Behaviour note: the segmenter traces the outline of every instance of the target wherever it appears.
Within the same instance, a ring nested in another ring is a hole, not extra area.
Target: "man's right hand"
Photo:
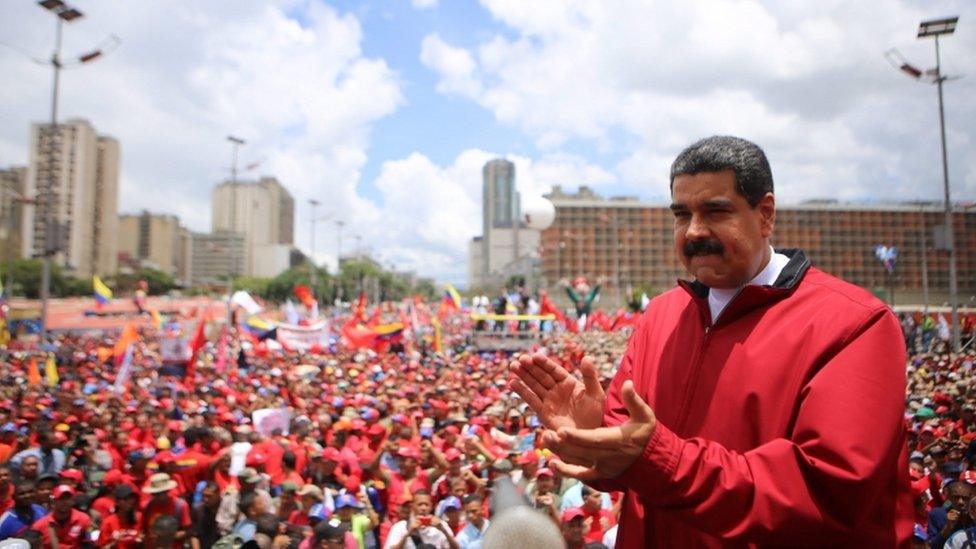
[[[510,387],[520,395],[548,429],[555,430],[560,428],[591,429],[602,426],[604,407],[606,396],[600,384],[596,366],[590,358],[586,357],[581,362],[582,382],[572,375],[558,363],[545,355],[538,353],[533,355],[523,354],[510,364]]]

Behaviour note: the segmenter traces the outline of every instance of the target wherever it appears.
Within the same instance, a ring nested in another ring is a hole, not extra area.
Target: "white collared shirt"
[[[778,253],[770,245],[770,258],[765,267],[746,285],[772,286],[789,261],[789,257]],[[712,324],[716,322],[719,316],[729,303],[743,287],[729,289],[709,288],[708,302],[711,314]]]

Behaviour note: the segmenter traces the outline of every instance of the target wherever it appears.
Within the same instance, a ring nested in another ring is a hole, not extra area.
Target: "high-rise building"
[[[119,164],[119,148],[116,140],[99,136],[87,120],[73,119],[52,128],[50,124],[32,124],[29,174],[25,194],[36,197],[37,203],[24,218],[22,225],[22,252],[24,256],[39,256],[56,249],[51,258],[69,274],[83,279],[93,274],[110,275],[115,273],[117,249],[117,231],[114,226],[117,213]]]
[[[188,245],[185,240],[189,232],[181,225],[177,216],[161,214],[153,214],[147,211],[134,215],[123,215],[118,217],[119,243],[119,262],[129,269],[150,268],[162,271],[174,277],[176,281],[183,282],[189,279],[187,264],[188,260]]]
[[[802,248],[816,267],[863,287],[878,290],[892,288],[896,302],[923,303],[923,278],[927,278],[931,304],[946,302],[948,292],[948,253],[939,249],[943,216],[941,204],[846,204],[830,201],[818,201],[792,205],[778,205],[773,245],[778,248]],[[557,209],[554,224],[541,234],[542,276],[552,286],[559,280],[582,276],[604,279],[603,303],[615,306],[614,300],[632,287],[661,291],[673,287],[677,278],[689,277],[674,250],[673,215],[666,205],[645,203],[629,197],[604,199],[584,186],[575,194],[568,194],[556,186],[548,196]],[[954,215],[960,299],[965,304],[976,294],[976,208],[958,209]],[[894,273],[889,277],[874,252],[877,245],[893,246],[899,251]]]
[[[21,166],[0,169],[0,261],[7,261],[22,257],[22,226],[25,208],[32,208],[23,201],[30,198],[24,195],[27,185],[28,171],[26,167]]]
[[[191,284],[196,285],[211,285],[226,286],[229,281],[229,273],[235,272],[239,273],[243,272],[245,253],[245,241],[242,233],[223,231],[215,231],[211,233],[193,233],[191,240]]]
[[[256,182],[223,182],[215,188],[212,195],[212,228],[214,232],[225,231],[240,233],[244,238],[243,258],[240,263],[242,270],[233,274],[251,276],[257,273],[267,274],[267,261],[273,261],[277,264],[282,250],[291,250],[294,237],[294,198],[274,177],[263,177]]]
[[[504,278],[524,271],[523,265],[531,252],[537,248],[539,232],[528,230],[520,220],[521,213],[520,196],[517,191],[515,165],[506,159],[493,159],[483,166],[482,223],[482,234],[474,238],[469,245],[469,285],[475,287],[502,284]]]
[[[94,272],[102,274],[117,273],[118,241],[118,195],[120,155],[120,148],[117,140],[107,136],[99,136],[96,145],[96,171],[93,202],[94,210],[93,246],[92,263]]]

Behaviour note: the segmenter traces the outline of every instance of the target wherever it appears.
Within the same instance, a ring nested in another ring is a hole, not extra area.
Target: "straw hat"
[[[155,494],[170,491],[178,486],[177,482],[170,477],[167,473],[158,473],[151,476],[148,485],[143,488],[142,492],[149,494]]]

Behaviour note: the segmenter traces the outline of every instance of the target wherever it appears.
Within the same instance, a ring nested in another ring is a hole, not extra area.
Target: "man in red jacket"
[[[885,305],[866,291],[815,269],[800,250],[774,250],[770,245],[775,219],[773,184],[768,162],[760,147],[737,137],[709,137],[689,147],[672,163],[671,178],[676,252],[693,278],[653,300],[636,327],[615,377],[605,394],[591,360],[581,361],[581,380],[544,355],[522,356],[511,364],[511,384],[547,425],[542,442],[559,456],[552,466],[603,490],[626,491],[616,543],[623,547],[805,546],[896,547],[910,544],[913,522],[904,428],[905,352],[898,321]]]

